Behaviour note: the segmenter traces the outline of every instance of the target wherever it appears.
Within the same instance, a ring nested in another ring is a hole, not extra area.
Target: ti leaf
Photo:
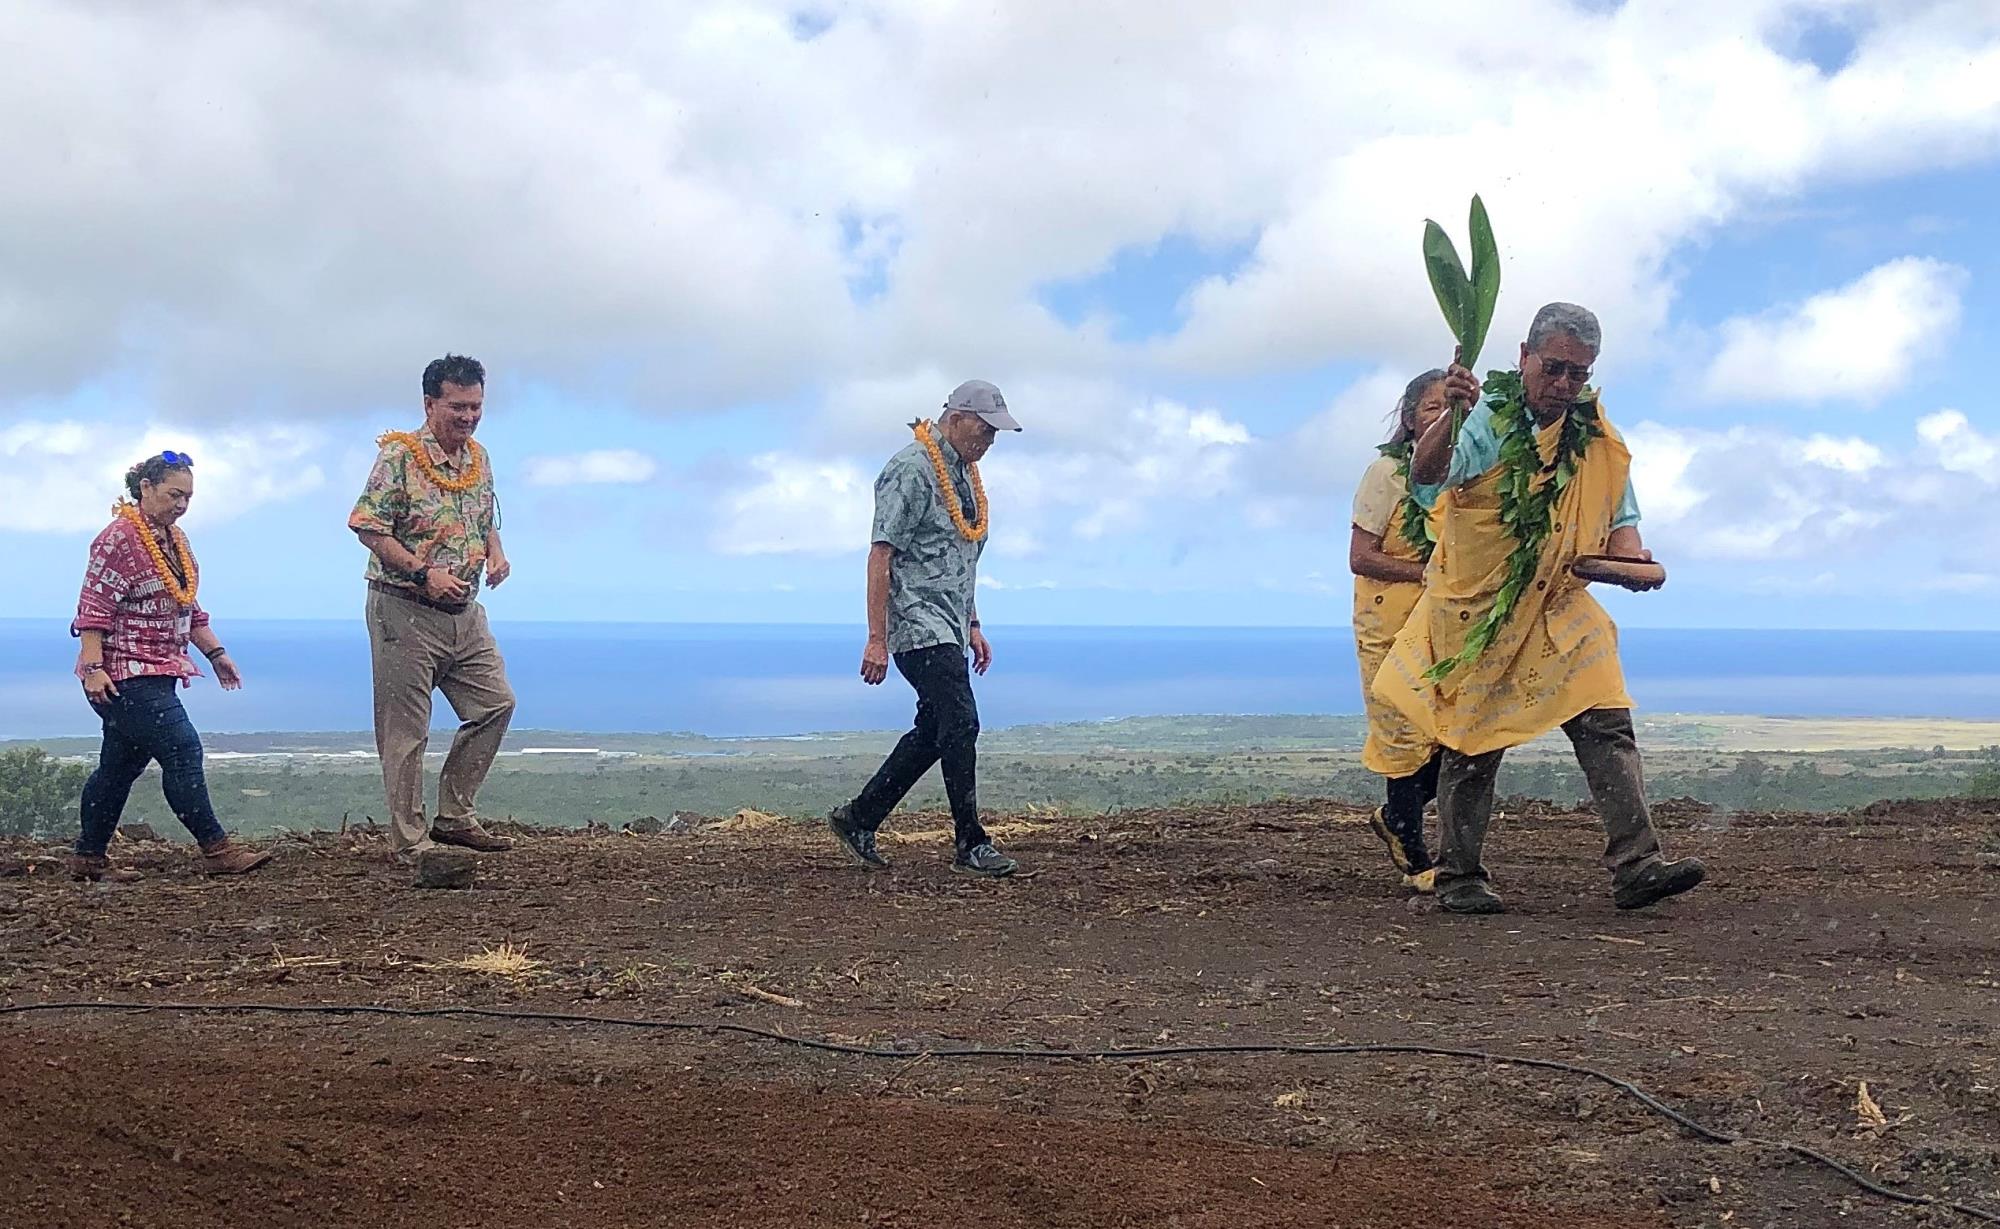
[[[1485,340],[1494,311],[1500,286],[1500,267],[1495,240],[1483,201],[1476,193],[1471,200],[1469,224],[1471,264],[1468,328],[1460,334],[1463,350],[1461,361],[1469,368],[1473,367]]]
[[[1450,238],[1435,221],[1426,219],[1423,243],[1424,256],[1429,281],[1454,338],[1463,345],[1468,335],[1468,328],[1474,317],[1473,287]]]

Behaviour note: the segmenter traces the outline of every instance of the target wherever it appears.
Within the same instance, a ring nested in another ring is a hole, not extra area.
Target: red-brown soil
[[[485,858],[472,891],[418,891],[363,838],[290,839],[276,864],[246,880],[202,880],[181,851],[151,844],[117,851],[150,876],[135,886],[69,884],[20,846],[1,854],[0,1005],[65,1000],[483,1005],[748,1023],[801,1035],[919,1048],[957,1044],[1095,1046],[1214,1042],[1419,1042],[1581,1062],[1618,1072],[1720,1129],[1819,1147],[1894,1188],[2000,1208],[2000,881],[1981,848],[1999,820],[1970,807],[1881,807],[1854,816],[1679,816],[1667,825],[1671,851],[1707,858],[1713,879],[1693,895],[1639,914],[1612,908],[1589,817],[1563,813],[1497,822],[1489,856],[1513,913],[1490,919],[1452,918],[1405,897],[1352,809],[1306,803],[1090,818],[1014,817],[996,830],[1035,875],[997,884],[949,876],[938,818],[898,820],[892,873],[850,869],[820,830],[754,822],[692,835],[529,837],[516,852]],[[1115,1226],[1791,1226],[1976,1224],[1871,1198],[1823,1170],[1764,1148],[1704,1145],[1601,1084],[1517,1066],[1420,1057],[1199,1057],[1139,1063],[847,1059],[718,1034],[480,1020],[60,1012],[0,1017],[0,1224],[27,1226]],[[519,978],[466,970],[454,963],[505,942],[524,947],[537,966]],[[1888,1125],[1866,1128],[1856,1102],[1863,1080]]]

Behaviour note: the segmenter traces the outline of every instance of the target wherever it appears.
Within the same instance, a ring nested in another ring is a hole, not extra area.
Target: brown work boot
[[[433,825],[430,834],[432,840],[440,844],[456,846],[483,853],[509,851],[515,846],[510,838],[496,836],[487,832],[474,821],[465,827],[449,828]]]
[[[95,882],[106,880],[116,883],[133,883],[143,879],[143,875],[138,871],[113,866],[106,855],[87,855],[71,854],[68,859],[68,872],[74,880],[82,882]]]
[[[274,855],[269,851],[258,851],[237,843],[231,838],[225,837],[220,840],[201,846],[204,873],[211,875],[231,875],[244,874],[263,866]]]

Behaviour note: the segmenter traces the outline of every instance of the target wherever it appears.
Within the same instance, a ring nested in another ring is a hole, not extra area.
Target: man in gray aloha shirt
[[[1001,430],[1021,431],[995,386],[973,379],[953,390],[936,425],[914,423],[920,438],[891,458],[876,482],[873,539],[867,566],[868,638],[860,673],[870,686],[885,680],[890,660],[918,694],[915,722],[855,800],[831,811],[827,823],[847,853],[866,868],[889,866],[876,847],[876,833],[888,815],[933,764],[940,764],[955,828],[954,871],[989,877],[1009,876],[1018,864],[995,850],[977,816],[976,747],[979,725],[970,672],[986,673],[992,652],[980,628],[975,602],[976,570],[988,527],[976,466]],[[925,441],[926,431],[938,452],[935,460]]]

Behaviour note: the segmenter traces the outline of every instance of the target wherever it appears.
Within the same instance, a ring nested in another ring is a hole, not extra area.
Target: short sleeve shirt
[[[1395,458],[1385,455],[1377,458],[1365,471],[1355,493],[1352,522],[1354,526],[1379,538],[1386,534],[1395,512],[1404,498],[1405,490],[1399,464]]]
[[[1482,402],[1466,415],[1453,451],[1451,463],[1445,481],[1437,484],[1413,484],[1413,491],[1419,503],[1427,509],[1433,508],[1444,490],[1466,484],[1483,475],[1500,461],[1500,443],[1490,404]],[[1612,530],[1639,525],[1642,516],[1629,477],[1611,526]]]
[[[939,489],[936,471],[923,444],[914,442],[891,458],[876,481],[872,541],[892,546],[887,634],[892,654],[947,644],[968,645],[978,563],[984,541],[969,541],[958,531]],[[937,439],[963,515],[970,521],[977,516],[969,472],[950,443],[940,434]]]
[[[385,534],[419,556],[428,544],[436,543],[429,557],[430,566],[446,568],[470,585],[475,595],[482,577],[488,539],[497,522],[497,506],[490,459],[481,445],[472,441],[455,457],[447,456],[427,428],[417,438],[437,472],[453,482],[476,462],[480,477],[464,491],[453,492],[432,481],[404,443],[395,440],[384,445],[348,520],[350,530]],[[369,580],[405,588],[418,588],[408,577],[391,573],[371,551],[366,573]]]
[[[197,603],[183,608],[164,584],[138,529],[120,516],[92,542],[71,635],[92,631],[103,633],[103,666],[114,683],[141,676],[162,675],[185,680],[202,675],[186,651],[192,631],[209,625],[209,616]],[[167,554],[171,568],[178,555]]]

